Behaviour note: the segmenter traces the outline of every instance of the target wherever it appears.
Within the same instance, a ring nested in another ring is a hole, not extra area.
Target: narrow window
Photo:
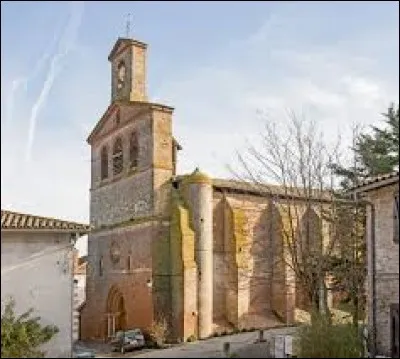
[[[122,140],[121,138],[117,138],[114,144],[113,151],[113,171],[114,175],[117,175],[121,173],[123,169],[123,151]]]
[[[104,267],[103,258],[104,257],[100,257],[99,264],[99,275],[102,276],[103,276]]]
[[[391,344],[391,357],[394,358],[399,357],[400,353],[399,346],[399,338],[400,334],[399,329],[399,304],[391,304],[390,307],[390,318],[391,326],[390,330]]]
[[[131,271],[132,267],[132,260],[131,255],[128,255],[127,260],[127,270],[130,271]]]
[[[115,120],[116,125],[118,126],[120,123],[120,110],[118,109],[116,113]]]
[[[138,158],[139,150],[137,133],[136,132],[132,132],[130,139],[130,164],[131,168],[137,167],[138,163]]]
[[[108,177],[108,151],[106,146],[104,146],[101,151],[101,178],[102,180]]]
[[[399,193],[396,193],[394,197],[393,212],[393,239],[395,243],[399,243]]]

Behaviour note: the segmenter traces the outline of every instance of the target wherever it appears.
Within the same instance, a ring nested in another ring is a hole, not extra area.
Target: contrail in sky
[[[58,52],[52,57],[48,71],[42,88],[38,97],[31,109],[29,121],[29,131],[26,152],[26,160],[29,161],[31,155],[34,139],[36,126],[36,122],[38,114],[41,109],[45,104],[55,79],[62,68],[64,58],[66,57],[74,45],[81,22],[84,9],[84,1],[75,1],[71,3],[72,8],[70,18],[66,27],[64,33],[60,39]]]
[[[19,89],[22,88],[23,92],[26,92],[29,79],[36,77],[50,56],[50,55],[47,51],[38,62],[33,71],[30,75],[26,76],[22,76],[17,78],[12,81],[10,93],[9,93],[6,104],[7,112],[6,121],[11,122],[13,117],[14,101],[15,97]]]
[[[62,29],[60,28],[54,33],[53,38],[50,44],[44,54],[39,60],[36,64],[32,72],[25,76],[21,76],[13,80],[11,84],[11,89],[7,97],[6,106],[7,113],[5,117],[6,123],[12,123],[15,98],[20,88],[25,93],[28,87],[28,83],[38,75],[44,66],[47,62],[50,56],[51,49],[55,46],[56,42],[60,35]]]

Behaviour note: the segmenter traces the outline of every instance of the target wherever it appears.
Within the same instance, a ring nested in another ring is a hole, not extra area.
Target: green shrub
[[[307,325],[299,329],[299,333],[297,339],[298,357],[303,358],[358,358],[362,357],[363,349],[363,344],[356,327],[351,324],[331,324],[327,318],[320,316],[314,319],[312,325]]]
[[[45,356],[45,352],[40,350],[40,346],[50,340],[59,331],[57,327],[51,325],[43,326],[40,323],[40,317],[31,317],[34,310],[32,308],[17,317],[14,312],[15,306],[15,301],[11,298],[6,304],[1,319],[1,358],[41,358]]]

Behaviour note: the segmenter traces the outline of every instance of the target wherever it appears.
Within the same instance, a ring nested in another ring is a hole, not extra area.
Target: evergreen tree
[[[337,164],[332,165],[336,174],[343,179],[341,183],[342,189],[346,190],[356,185],[365,178],[398,170],[399,166],[399,104],[396,108],[393,103],[388,109],[387,113],[383,113],[384,119],[383,127],[371,126],[372,133],[353,133],[355,140],[351,149],[352,149],[355,161],[351,166],[347,167]]]
[[[398,168],[399,160],[399,105],[396,110],[392,104],[389,108],[387,113],[382,114],[385,118],[385,128],[382,129],[372,125],[373,134],[361,134],[358,139],[355,150],[360,156],[361,160],[365,167],[366,176],[373,176],[390,172]]]

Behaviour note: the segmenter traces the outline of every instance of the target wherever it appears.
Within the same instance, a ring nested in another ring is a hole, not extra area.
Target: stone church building
[[[219,327],[267,327],[277,322],[293,323],[295,307],[301,305],[301,295],[289,266],[285,262],[282,228],[286,224],[280,201],[286,195],[275,186],[274,202],[267,192],[243,182],[211,178],[197,169],[187,175],[176,176],[177,151],[181,149],[172,132],[174,108],[149,101],[146,90],[146,44],[132,39],[118,38],[108,58],[111,63],[111,103],[88,137],[91,153],[90,222],[93,229],[88,238],[88,257],[86,299],[81,315],[82,339],[107,339],[118,330],[138,327],[145,330],[162,317],[167,321],[170,333],[175,338],[186,339],[191,336],[204,338],[210,335]],[[318,218],[317,212],[310,208],[304,215]]]

